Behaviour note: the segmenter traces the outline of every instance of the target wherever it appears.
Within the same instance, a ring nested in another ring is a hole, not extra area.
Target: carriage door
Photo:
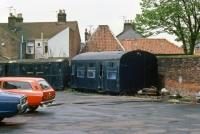
[[[118,75],[118,70],[117,63],[115,62],[107,62],[105,65],[104,82],[103,80],[104,86],[105,91],[112,92],[113,92],[117,91],[117,87]]]
[[[103,71],[104,73],[103,68],[102,62],[99,66],[99,73],[98,82],[99,80],[98,85],[98,89],[100,90],[104,89],[103,84],[104,77],[103,79],[104,76]]]

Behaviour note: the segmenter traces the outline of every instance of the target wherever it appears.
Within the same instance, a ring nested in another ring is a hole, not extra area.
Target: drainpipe
[[[21,37],[20,48],[20,60],[24,59],[23,58],[23,49],[22,51],[23,47],[22,49],[23,45],[22,47],[23,43],[24,38],[22,33]]]

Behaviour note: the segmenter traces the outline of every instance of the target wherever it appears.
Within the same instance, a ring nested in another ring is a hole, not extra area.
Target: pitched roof
[[[5,43],[6,45],[3,47],[0,46],[0,48],[2,48],[0,52],[1,55],[8,57],[12,59],[18,59],[19,57],[19,46],[21,38],[22,33],[25,41],[30,40],[40,39],[42,34],[43,36],[43,38],[48,40],[54,36],[67,28],[71,29],[70,30],[70,35],[72,35],[72,38],[70,38],[70,57],[73,56],[79,52],[76,51],[79,51],[80,39],[80,35],[77,21],[69,21],[65,22],[29,22],[31,23],[23,22],[20,23],[18,22],[15,23],[15,27],[9,30],[8,23],[0,23],[0,41]]]
[[[19,53],[17,52],[19,52],[19,48],[20,40],[15,33],[12,33],[8,31],[1,27],[0,28],[0,54],[1,58],[0,59],[13,59],[11,58],[15,59],[18,58]],[[8,51],[9,50],[11,51]]]
[[[144,38],[140,38],[142,39],[128,40],[121,40],[121,42],[123,45],[126,51],[139,50],[147,51],[155,54],[182,54],[184,53],[182,48],[181,48],[177,46],[165,39],[156,39]]]
[[[124,51],[124,49],[121,43],[120,42],[114,35],[111,31],[108,25],[99,25],[99,26],[96,30],[91,36],[87,42],[86,41],[86,46],[84,47],[83,52],[89,52],[106,51],[113,51],[120,50]]]
[[[69,21],[65,22],[41,22],[21,23],[16,24],[17,29],[23,33],[25,39],[29,39],[27,40],[41,38],[41,33],[43,33],[43,38],[50,38],[54,36],[58,33],[69,27],[71,30],[79,32],[78,27],[78,25],[76,21]],[[0,23],[0,27],[1,27],[8,32],[12,34],[13,32],[8,29],[8,23]],[[16,32],[15,34],[12,35],[17,35],[16,33],[21,34],[19,33],[21,32]]]
[[[118,35],[117,36],[118,39],[121,40],[128,39],[129,40],[136,39],[144,37],[143,36],[133,29],[133,27],[131,23],[124,23],[124,27],[123,32],[122,32]]]

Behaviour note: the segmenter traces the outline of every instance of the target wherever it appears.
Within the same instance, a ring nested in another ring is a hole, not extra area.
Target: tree
[[[141,4],[142,12],[142,13],[136,16],[134,23],[136,30],[138,31],[145,36],[149,36],[159,34],[163,32],[175,35],[177,41],[182,41],[183,47],[185,54],[193,54],[194,52],[195,45],[200,41],[200,0],[142,0]]]

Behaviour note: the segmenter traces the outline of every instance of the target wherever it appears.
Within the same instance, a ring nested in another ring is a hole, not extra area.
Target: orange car
[[[28,107],[30,111],[34,111],[41,105],[52,103],[55,99],[55,90],[49,85],[47,81],[42,78],[21,77],[1,77],[0,80],[0,89],[1,87],[4,91],[16,93],[23,94],[27,96],[28,103]]]

